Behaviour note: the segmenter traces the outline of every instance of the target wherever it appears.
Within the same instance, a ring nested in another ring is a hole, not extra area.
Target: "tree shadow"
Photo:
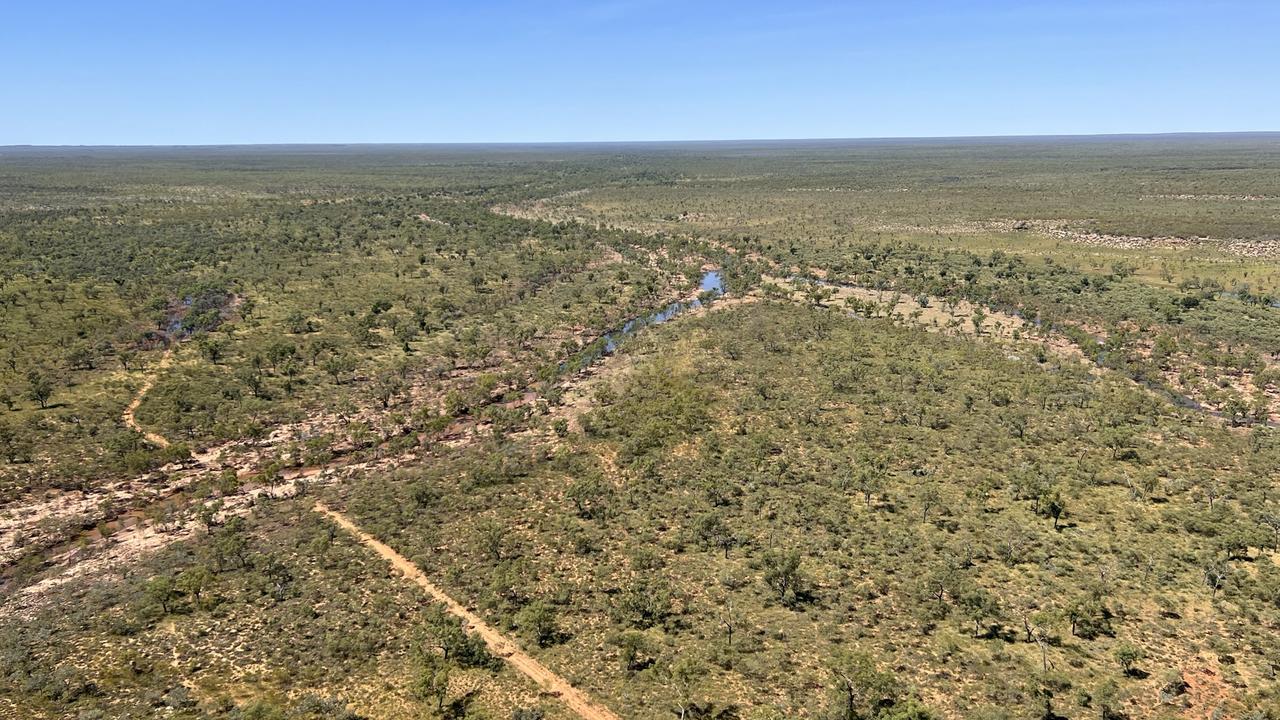
[[[470,708],[476,699],[480,691],[479,688],[473,688],[461,696],[452,700],[445,706],[443,716],[449,720],[460,720],[468,716]]]
[[[739,708],[731,704],[717,709],[716,704],[710,702],[705,704],[692,704],[686,709],[685,717],[698,720],[739,720],[741,716]]]
[[[999,624],[991,624],[980,637],[986,639],[997,639],[1007,643],[1013,643],[1017,641],[1018,635],[1017,631],[1010,627]]]
[[[780,604],[792,611],[801,612],[808,608],[817,604],[818,598],[816,594],[809,588],[798,588],[789,593],[785,598],[781,599]]]

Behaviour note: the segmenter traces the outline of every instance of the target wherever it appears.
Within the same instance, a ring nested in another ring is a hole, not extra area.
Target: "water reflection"
[[[619,328],[608,333],[587,347],[570,363],[565,363],[575,369],[584,367],[606,355],[614,353],[622,340],[646,327],[661,324],[688,310],[700,308],[704,304],[700,298],[687,301],[679,301],[671,303],[661,309],[647,315],[631,319]],[[699,285],[700,297],[714,298],[724,294],[723,276],[719,270],[710,270],[703,273]]]

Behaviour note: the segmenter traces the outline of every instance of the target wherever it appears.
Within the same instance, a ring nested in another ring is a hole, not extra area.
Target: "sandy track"
[[[148,373],[144,382],[132,400],[126,407],[122,415],[122,421],[126,426],[139,433],[149,442],[164,449],[171,444],[164,436],[145,430],[136,421],[135,414],[146,395],[153,386],[160,372],[168,368],[172,361],[174,351],[171,346],[164,353],[155,368]]]
[[[445,606],[449,613],[463,620],[467,631],[479,635],[493,653],[504,659],[514,668],[533,680],[546,691],[562,700],[568,708],[585,720],[620,720],[611,710],[593,701],[589,696],[524,652],[512,641],[459,603],[434,584],[411,562],[393,549],[362,530],[344,515],[318,502],[313,509],[327,517],[374,550],[408,578],[424,589],[431,597]]]

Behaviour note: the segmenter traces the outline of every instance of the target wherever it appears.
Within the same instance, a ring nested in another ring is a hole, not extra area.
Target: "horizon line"
[[[721,144],[830,142],[861,142],[1059,139],[1161,138],[1202,136],[1280,135],[1280,130],[1216,130],[1212,131],[1178,131],[1099,133],[1023,133],[988,135],[946,135],[783,137],[696,139],[535,140],[521,141],[313,141],[194,143],[156,144],[152,143],[95,144],[81,143],[44,144],[20,143],[0,145],[0,151],[16,149],[185,149],[218,148],[425,146],[466,147],[513,147],[546,146]]]

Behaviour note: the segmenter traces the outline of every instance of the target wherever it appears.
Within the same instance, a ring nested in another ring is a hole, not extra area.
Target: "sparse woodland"
[[[622,718],[1206,718],[1280,719],[1280,248],[1280,146],[1272,136],[998,144],[815,144],[761,148],[495,149],[199,150],[0,152],[0,715],[45,718],[576,718],[352,537],[310,509],[317,498],[340,510],[553,671]],[[700,301],[663,323],[618,336],[617,352],[603,353],[606,334],[677,301]],[[725,296],[699,292],[700,276],[713,267],[725,278]]]

